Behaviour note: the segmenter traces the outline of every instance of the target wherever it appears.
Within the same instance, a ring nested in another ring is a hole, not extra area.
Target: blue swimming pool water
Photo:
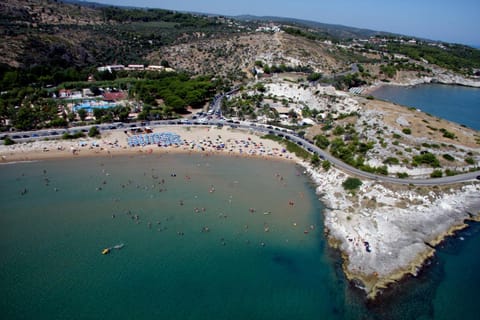
[[[88,112],[93,112],[94,109],[107,109],[111,108],[116,107],[116,104],[114,103],[95,102],[89,101],[85,101],[79,104],[78,104],[73,107],[73,111],[76,112],[81,109],[85,109]]]

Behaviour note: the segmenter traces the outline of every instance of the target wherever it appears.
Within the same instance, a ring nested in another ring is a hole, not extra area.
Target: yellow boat
[[[105,248],[102,252],[103,255],[109,254],[110,252],[110,248]]]

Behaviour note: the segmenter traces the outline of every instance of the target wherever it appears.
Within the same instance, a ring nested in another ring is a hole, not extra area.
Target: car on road
[[[480,180],[480,175],[475,177],[477,178],[475,179]]]

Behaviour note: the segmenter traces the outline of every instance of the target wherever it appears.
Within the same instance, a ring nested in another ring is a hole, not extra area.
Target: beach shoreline
[[[480,200],[475,195],[480,193],[480,184],[475,182],[465,184],[438,191],[434,194],[407,189],[393,191],[387,186],[366,180],[356,196],[349,195],[340,184],[349,176],[333,167],[327,172],[317,168],[288,152],[278,142],[261,138],[261,134],[242,129],[195,127],[156,127],[154,132],[167,132],[180,135],[185,144],[180,146],[160,147],[153,145],[147,145],[143,147],[129,147],[127,141],[128,136],[121,130],[110,132],[98,139],[89,138],[81,139],[83,147],[79,147],[79,141],[62,140],[40,141],[0,147],[1,164],[59,159],[65,160],[86,157],[110,158],[118,156],[155,155],[180,153],[185,154],[214,155],[238,157],[249,157],[273,161],[288,161],[302,166],[310,176],[316,187],[316,192],[325,206],[323,213],[325,233],[330,246],[340,251],[343,258],[342,268],[348,280],[360,286],[370,299],[375,299],[381,291],[409,274],[415,275],[425,262],[435,254],[435,246],[442,242],[445,238],[466,226],[465,219],[480,219]],[[218,144],[225,144],[224,148],[219,149]],[[403,203],[400,207],[399,198]]]
[[[10,146],[0,146],[0,164],[16,162],[79,158],[84,157],[104,157],[123,156],[143,154],[173,154],[178,153],[189,154],[193,153],[251,157],[296,162],[300,160],[293,154],[286,151],[282,145],[272,140],[260,138],[260,135],[246,130],[238,129],[195,127],[175,127],[170,126],[156,128],[153,132],[167,132],[179,135],[184,142],[184,145],[174,145],[166,147],[160,147],[154,144],[132,147],[128,145],[127,140],[128,136],[121,130],[112,131],[105,134],[100,138],[84,138],[76,140],[53,140],[18,143]],[[225,144],[224,148],[217,148],[220,143]]]

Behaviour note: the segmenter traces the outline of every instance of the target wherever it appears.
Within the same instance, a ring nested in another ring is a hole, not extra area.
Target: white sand
[[[100,139],[87,138],[75,140],[59,140],[39,141],[17,144],[9,146],[0,145],[0,155],[3,162],[39,160],[43,159],[85,156],[110,156],[118,154],[145,152],[151,153],[168,152],[202,152],[228,154],[246,156],[266,157],[294,161],[298,161],[295,155],[285,151],[279,143],[268,139],[261,139],[257,133],[245,130],[226,127],[221,128],[202,126],[194,127],[167,126],[154,128],[154,132],[169,132],[178,134],[185,143],[183,146],[161,147],[154,145],[148,145],[144,147],[129,147],[127,143],[127,136],[121,129],[104,133]],[[216,148],[221,144],[226,146],[222,149]]]

